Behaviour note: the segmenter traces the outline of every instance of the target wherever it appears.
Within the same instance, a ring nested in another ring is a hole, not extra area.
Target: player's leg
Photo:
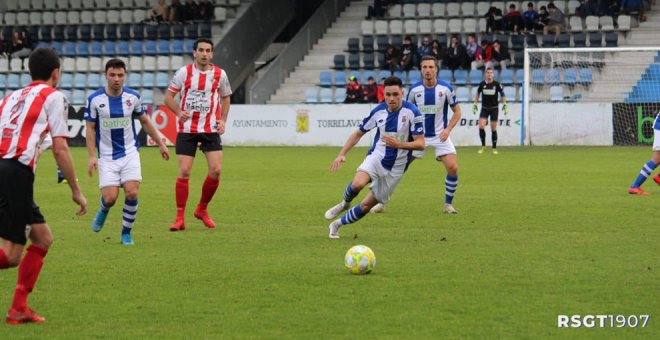
[[[29,221],[29,225],[26,231],[31,242],[18,268],[17,283],[11,308],[7,313],[6,322],[10,324],[15,324],[31,322],[42,322],[46,319],[37,315],[27,304],[28,296],[34,288],[44,263],[44,259],[53,241],[52,233],[38,207],[33,201]]]
[[[214,229],[216,225],[209,215],[207,208],[219,186],[221,174],[223,158],[223,154],[220,136],[215,133],[202,135],[203,140],[201,147],[207,160],[208,172],[202,187],[202,191],[199,203],[194,213],[194,216],[202,221],[207,228]]]
[[[115,186],[108,186],[101,188],[100,206],[94,219],[92,223],[92,230],[95,232],[99,232],[103,228],[108,215],[111,208],[115,204],[118,197],[119,189],[119,185]]]
[[[195,134],[187,134],[179,133],[177,136],[176,152],[178,161],[178,166],[179,168],[175,186],[176,210],[176,220],[169,228],[170,231],[180,231],[185,230],[185,224],[184,220],[185,210],[189,192],[189,180],[194,159],[196,152],[198,141]]]
[[[642,190],[641,187],[646,180],[653,172],[660,162],[660,130],[654,129],[654,140],[653,144],[652,149],[653,150],[651,159],[644,164],[641,169],[638,175],[631,186],[628,191],[629,194],[644,195],[648,195],[649,193]],[[660,185],[660,179],[657,175],[653,177],[655,182]]]
[[[482,154],[485,150],[485,145],[486,136],[485,127],[487,123],[487,119],[488,115],[484,113],[483,107],[482,110],[480,114],[479,123],[478,128],[479,126],[479,135],[481,143],[481,147],[478,151],[479,154]]]
[[[497,146],[498,135],[497,131],[498,117],[498,109],[496,108],[491,112],[490,119],[491,133],[492,131],[491,138],[492,146],[493,150],[493,154],[498,154],[498,151],[496,150]]]
[[[12,268],[19,265],[24,247],[27,241],[26,234],[26,226],[30,221],[30,216],[32,205],[32,180],[29,178],[34,175],[26,168],[13,161],[7,160],[0,160],[0,238],[4,239],[0,252],[0,269]]]
[[[426,146],[431,145],[430,141],[436,139],[434,138],[425,138],[425,149],[423,150],[414,150],[412,156],[413,156],[410,160],[408,165],[408,169],[409,168],[414,160],[423,158],[424,154],[425,154]],[[383,213],[385,209],[385,204],[380,202],[370,209],[371,214],[372,213]]]
[[[445,213],[454,214],[458,213],[453,206],[453,200],[457,189],[458,183],[458,173],[457,156],[454,149],[453,153],[447,153],[437,157],[436,160],[441,161],[446,169],[447,173],[445,180],[445,202],[444,211]],[[453,145],[450,146],[453,148]]]
[[[368,172],[364,170],[358,169],[352,181],[345,188],[342,201],[336,205],[327,210],[324,215],[326,219],[333,219],[340,215],[341,213],[349,208],[352,201],[360,192],[371,180],[371,177]]]
[[[135,222],[138,210],[138,194],[140,182],[138,181],[128,181],[123,184],[125,196],[122,218],[122,228],[120,240],[121,244],[126,245],[134,245],[132,238],[131,232]]]

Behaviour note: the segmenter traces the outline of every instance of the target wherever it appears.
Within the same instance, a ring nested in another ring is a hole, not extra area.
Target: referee
[[[494,80],[494,71],[492,67],[488,67],[486,70],[486,79],[480,83],[474,99],[473,110],[473,114],[477,114],[479,96],[482,95],[482,106],[479,118],[479,134],[482,147],[477,151],[481,155],[485,150],[485,139],[486,135],[485,128],[487,121],[490,117],[492,136],[492,140],[493,154],[499,154],[496,148],[497,142],[498,102],[498,92],[501,97],[503,105],[502,109],[505,116],[508,112],[506,98],[503,91],[502,85],[498,82]]]

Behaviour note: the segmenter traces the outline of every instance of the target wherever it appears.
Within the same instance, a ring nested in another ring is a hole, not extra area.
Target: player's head
[[[436,79],[437,71],[437,59],[433,56],[427,55],[422,57],[420,64],[421,72],[423,77],[425,81],[429,81],[431,82]]]
[[[28,66],[31,77],[33,81],[52,81],[52,86],[56,86],[60,77],[60,61],[55,50],[48,48],[38,48],[31,53],[29,57]]]
[[[493,67],[488,67],[486,70],[485,75],[486,73],[486,79],[488,82],[492,82],[494,78],[494,71]]]
[[[124,61],[117,58],[113,58],[108,61],[105,66],[105,75],[107,82],[107,86],[114,92],[121,92],[124,82],[126,75],[126,66]]]
[[[385,101],[390,111],[396,111],[401,107],[403,99],[403,84],[401,79],[395,76],[391,76],[386,78],[384,82],[384,90],[383,90]]]
[[[210,39],[204,38],[199,38],[194,42],[193,47],[193,55],[195,62],[198,67],[205,67],[210,64],[213,57],[213,47],[214,49],[213,43]]]

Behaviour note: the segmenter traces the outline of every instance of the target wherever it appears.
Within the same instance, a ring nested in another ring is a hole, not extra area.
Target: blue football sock
[[[652,160],[649,160],[641,169],[639,174],[632,185],[631,184],[631,188],[639,188],[652,173],[657,166]]]

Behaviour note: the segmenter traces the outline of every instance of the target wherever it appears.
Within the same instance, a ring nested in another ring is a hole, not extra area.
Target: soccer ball
[[[368,247],[364,245],[356,245],[348,250],[345,256],[344,263],[349,272],[353,274],[367,274],[371,272],[375,267],[376,263],[376,258],[374,252]]]

